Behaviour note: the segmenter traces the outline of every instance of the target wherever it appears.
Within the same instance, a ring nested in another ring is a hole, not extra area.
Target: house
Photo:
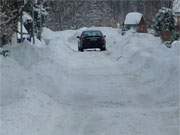
[[[29,40],[29,42],[31,38],[28,32],[24,26],[23,24],[22,27],[22,40],[21,37],[21,22],[18,22],[18,30],[16,34],[17,34],[17,42],[20,43],[21,43],[23,39],[23,42],[25,40]]]
[[[135,12],[131,12],[127,14],[125,19],[124,24],[125,29],[133,29],[138,32],[145,33],[147,33],[147,27],[144,17],[141,13]]]
[[[24,12],[23,11],[23,16],[22,17],[24,26],[29,34],[32,36],[33,34],[33,19],[28,13]]]
[[[179,12],[175,12],[176,22],[176,30],[180,32],[180,10]]]

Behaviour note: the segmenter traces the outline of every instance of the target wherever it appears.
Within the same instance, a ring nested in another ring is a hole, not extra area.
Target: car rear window
[[[102,36],[102,33],[99,31],[86,31],[82,33],[82,37],[91,37],[98,36]]]

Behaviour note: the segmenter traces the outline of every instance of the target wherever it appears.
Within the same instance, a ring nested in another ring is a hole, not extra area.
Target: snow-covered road
[[[180,61],[180,45],[176,44],[170,49],[163,46],[158,38],[148,34],[127,33],[125,36],[121,36],[117,29],[107,28],[95,28],[103,31],[107,36],[107,46],[108,50],[104,52],[89,50],[91,51],[77,52],[77,41],[76,36],[80,34],[84,28],[75,31],[69,30],[55,33],[45,28],[43,37],[48,46],[44,47],[30,46],[18,46],[11,49],[11,56],[7,58],[1,58],[1,93],[0,135],[69,135],[73,134],[78,135],[166,135],[179,135],[179,117]]]

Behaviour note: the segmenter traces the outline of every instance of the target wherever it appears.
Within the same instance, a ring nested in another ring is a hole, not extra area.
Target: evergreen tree
[[[175,30],[175,17],[173,12],[172,9],[166,8],[164,8],[164,7],[160,9],[156,16],[154,20],[154,24],[153,27],[156,33],[159,34],[164,31],[169,31],[171,32]]]

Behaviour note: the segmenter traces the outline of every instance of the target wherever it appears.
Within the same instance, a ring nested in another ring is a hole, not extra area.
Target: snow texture
[[[179,135],[179,113],[180,71],[180,42],[175,42],[170,49],[161,43],[160,39],[149,34],[134,33],[128,32],[123,36],[119,33],[117,29],[103,27],[99,28],[84,28],[77,30],[70,30],[58,32],[53,32],[48,29],[44,29],[43,37],[47,45],[37,41],[35,45],[27,44],[16,45],[4,48],[10,50],[10,56],[5,58],[0,55],[0,81],[1,85],[0,90],[0,135],[100,135]],[[99,29],[106,35],[107,45],[107,51],[101,52],[102,51],[87,50],[84,52],[77,52],[77,36],[85,29]]]
[[[174,0],[173,7],[174,11],[176,12],[180,12],[180,0]]]
[[[128,13],[125,19],[124,25],[125,24],[131,24],[135,25],[139,24],[143,15],[141,13],[135,12],[130,12],[132,13]]]

